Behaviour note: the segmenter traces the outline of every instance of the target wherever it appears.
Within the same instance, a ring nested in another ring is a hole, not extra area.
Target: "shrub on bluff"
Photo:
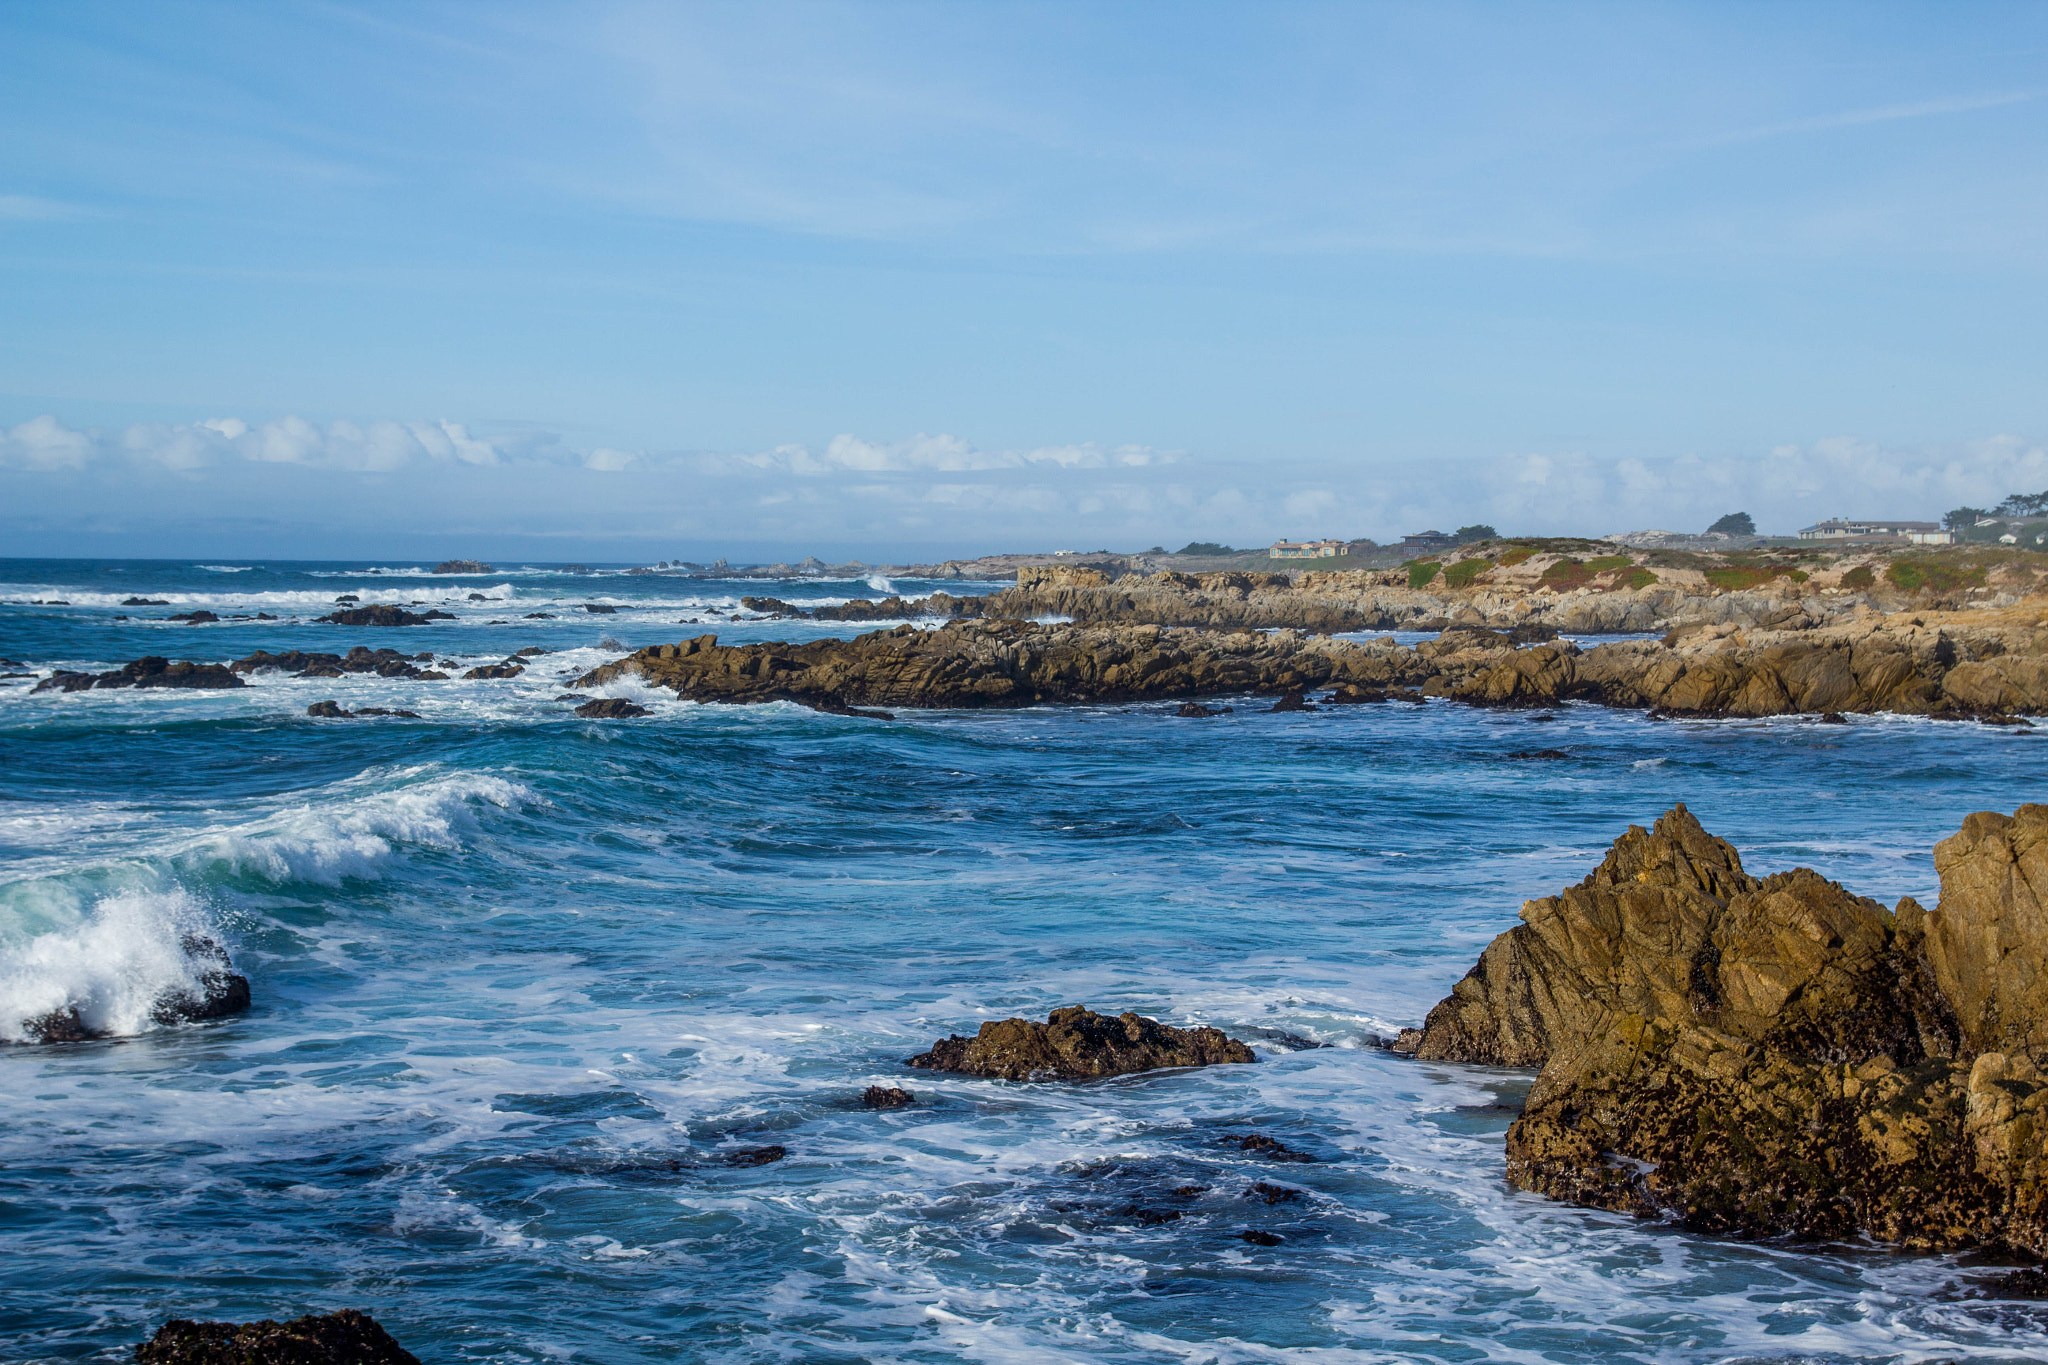
[[[2027,805],[2012,816],[1979,812],[1934,850],[1943,891],[1932,912],[1906,897],[1891,911],[1803,868],[1759,879],[1744,872],[1738,854],[1678,805],[1647,831],[1632,826],[1584,882],[1522,907],[1523,924],[1499,936],[1403,1048],[1428,1058],[1543,1068],[1522,1115],[1507,1135],[1509,1179],[1518,1186],[1591,1207],[1674,1215],[1708,1232],[1841,1238],[1861,1233],[1921,1250],[1993,1244],[2048,1255],[2048,1187],[2043,1171],[2048,1049],[2048,806]]]

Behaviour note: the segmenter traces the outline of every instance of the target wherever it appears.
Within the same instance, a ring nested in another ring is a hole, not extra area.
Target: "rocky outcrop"
[[[1209,1026],[1181,1030],[1130,1012],[1114,1017],[1098,1014],[1080,1005],[1053,1010],[1044,1024],[1017,1018],[983,1023],[973,1039],[956,1035],[937,1041],[929,1051],[906,1060],[909,1066],[1017,1081],[1091,1079],[1168,1068],[1256,1062],[1252,1049]]]
[[[268,1320],[242,1324],[174,1319],[163,1325],[151,1340],[134,1348],[137,1365],[420,1365],[419,1359],[403,1348],[371,1317],[354,1309],[322,1315],[309,1315],[284,1323]]]
[[[309,717],[320,718],[345,719],[383,717],[419,719],[419,714],[408,710],[379,708],[364,708],[354,711],[343,709],[336,700],[328,699],[308,705],[306,713]]]
[[[753,702],[783,699],[813,704],[966,707],[1185,698],[1244,691],[1276,694],[1332,687],[1339,703],[1436,697],[1493,706],[1545,706],[1578,699],[1681,716],[1877,712],[1963,717],[2038,713],[2048,710],[2048,625],[2033,608],[1936,617],[1863,617],[1831,627],[1793,632],[1703,632],[1676,639],[1610,642],[1587,650],[1565,640],[1519,647],[1510,633],[1457,626],[1413,647],[1276,632],[1046,625],[1007,619],[950,623],[932,631],[903,626],[843,640],[720,646],[715,635],[646,649],[586,674],[574,686],[598,686],[630,675],[705,701]]]
[[[98,674],[60,670],[39,682],[32,692],[59,691],[68,693],[90,689],[163,688],[227,689],[245,686],[244,681],[227,667],[216,663],[172,662],[160,656],[145,656],[118,669]]]
[[[575,714],[584,718],[620,719],[641,717],[650,714],[649,709],[631,701],[615,698],[602,698],[585,702],[575,708]]]
[[[1759,879],[1679,806],[1648,831],[1632,827],[1581,884],[1523,906],[1521,925],[1496,939],[1420,1031],[1395,1046],[1424,1058],[1543,1068],[1507,1141],[1509,1179],[1518,1186],[1593,1207],[1674,1216],[1707,1232],[1832,1238],[1866,1235],[1921,1250],[1988,1245],[2048,1256],[2048,927],[2048,806],[2023,806],[2013,817],[1980,812],[1934,850],[1942,896],[1932,912],[1908,898],[1891,911],[1803,868]]]
[[[314,619],[321,623],[360,626],[393,627],[423,625],[435,620],[455,620],[454,614],[434,609],[417,614],[393,604],[369,604],[369,605],[343,609]]]
[[[845,603],[807,609],[777,598],[748,596],[741,598],[740,605],[745,610],[777,618],[829,621],[874,621],[920,619],[932,617],[966,619],[982,616],[988,599],[983,597],[958,597],[938,591],[925,598],[907,599],[897,596],[876,600],[856,598]]]
[[[358,645],[345,654],[297,651],[278,653],[259,651],[233,662],[229,667],[236,675],[265,670],[277,670],[303,677],[337,677],[352,673],[366,673],[388,678],[445,679],[446,674],[431,674],[416,665],[434,660],[431,651],[410,656],[388,648],[372,649]]]
[[[212,938],[196,935],[185,937],[181,947],[195,969],[196,989],[175,991],[155,1000],[150,1013],[154,1022],[164,1025],[221,1018],[248,1009],[252,999],[248,978],[234,971],[226,949]],[[76,1004],[68,1004],[23,1022],[23,1031],[29,1042],[50,1043],[85,1041],[109,1036],[87,1024]]]
[[[1387,570],[1122,574],[1082,566],[1020,566],[1015,585],[983,600],[983,615],[1020,617],[1065,616],[1078,623],[1281,628],[1327,631],[1434,629],[1453,623],[1500,627],[1539,625],[1578,635],[1688,628],[1803,629],[1839,621],[1862,610],[2003,605],[2041,591],[2048,578],[2048,556],[1984,557],[1969,549],[1891,558],[1883,550],[1837,555],[1807,551],[1736,555],[1658,554],[1592,542],[1495,543],[1457,548],[1441,557]]]
[[[437,575],[486,574],[493,572],[493,568],[490,564],[472,560],[456,559],[441,562],[435,566],[432,572]]]

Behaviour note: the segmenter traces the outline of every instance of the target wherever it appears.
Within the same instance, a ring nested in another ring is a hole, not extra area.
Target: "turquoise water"
[[[1881,1361],[2036,1358],[2048,1348],[2048,1311],[1944,1294],[1983,1271],[1873,1248],[1729,1244],[1510,1191],[1500,1141],[1528,1074],[1398,1061],[1369,1044],[1425,1013],[1528,898],[1584,876],[1616,834],[1683,799],[1758,872],[1807,863],[1871,896],[1934,895],[1930,847],[1969,811],[2044,799],[2040,740],[1988,728],[1893,719],[1673,724],[1575,706],[1539,714],[1391,704],[1276,715],[1241,697],[1227,718],[1183,722],[1160,706],[914,713],[888,724],[776,706],[704,707],[621,686],[655,711],[639,722],[578,721],[560,683],[618,650],[707,632],[742,641],[866,628],[704,620],[751,592],[824,601],[957,584],[743,584],[525,570],[446,580],[391,565],[0,563],[0,656],[39,668],[383,644],[472,665],[529,645],[549,649],[521,679],[476,683],[261,677],[248,689],[27,695],[33,679],[0,679],[0,1034],[58,995],[125,1037],[0,1052],[0,1337],[7,1360],[119,1359],[166,1316],[243,1319],[360,1306],[426,1361],[821,1362]],[[1081,1085],[1017,1086],[905,1070],[899,1059],[982,1020],[1073,1003],[1217,1025],[1260,1046],[1259,1064]],[[208,1025],[149,1026],[146,1004],[195,930],[218,935],[254,984],[252,1012]],[[382,632],[309,623],[343,592],[451,609],[457,622]],[[421,720],[316,721],[304,707],[322,698],[419,710]],[[1320,1159],[1277,1165],[1232,1141],[1256,1130]],[[141,619],[194,608],[281,618],[191,627]],[[911,1109],[865,1111],[857,1096],[875,1082],[914,1090]],[[734,1166],[725,1154],[774,1144],[781,1162]],[[1261,1029],[1331,1044],[1288,1052]]]

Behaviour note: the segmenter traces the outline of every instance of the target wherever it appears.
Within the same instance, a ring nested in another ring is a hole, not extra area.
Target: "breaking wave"
[[[204,947],[218,940],[217,930],[199,902],[181,887],[155,891],[131,890],[110,893],[78,911],[42,903],[38,915],[9,914],[0,919],[0,1041],[25,1042],[36,1036],[30,1022],[71,1009],[91,1033],[132,1036],[159,1025],[155,1015],[160,1002],[175,996],[205,996],[207,977],[219,969],[219,957]],[[68,923],[38,934],[30,926],[53,913]]]

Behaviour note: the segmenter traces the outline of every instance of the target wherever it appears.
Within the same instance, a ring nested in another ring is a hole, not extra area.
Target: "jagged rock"
[[[1742,646],[1722,637],[1672,650],[1652,641],[1617,641],[1585,650],[1566,640],[1518,648],[1491,632],[1452,630],[1415,646],[1309,637],[1293,631],[1228,633],[1152,626],[1040,625],[1010,618],[951,622],[933,631],[904,626],[847,639],[721,647],[714,636],[648,648],[584,675],[578,687],[635,675],[701,701],[754,702],[780,699],[899,706],[1001,706],[1178,698],[1234,692],[1283,693],[1336,686],[1345,700],[1438,697],[1486,706],[1547,708],[1569,699],[1677,715],[1759,715],[1888,711],[1955,717],[2048,712],[2048,628],[2037,624],[2037,608],[2014,608],[1947,631],[1909,622],[1804,630],[1796,640]],[[1982,658],[1965,661],[1955,636]]]
[[[181,947],[197,968],[197,990],[169,994],[152,1003],[151,1018],[160,1025],[217,1019],[249,1008],[252,999],[248,978],[234,971],[226,949],[215,940],[198,934],[185,937]],[[91,1040],[107,1036],[86,1024],[76,1005],[67,1004],[25,1021],[22,1029],[31,1043],[53,1043]]]
[[[87,689],[154,688],[225,689],[245,686],[245,682],[224,665],[183,661],[174,663],[161,656],[145,656],[118,669],[97,675],[59,670],[39,683],[31,692],[51,690],[74,692]]]
[[[234,971],[226,949],[214,939],[194,935],[185,937],[182,945],[188,956],[201,964],[198,994],[183,992],[159,999],[152,1008],[152,1018],[159,1023],[191,1022],[219,1018],[248,1009],[252,1000],[250,985],[246,977]]]
[[[378,708],[364,708],[353,712],[343,709],[335,700],[325,700],[308,705],[306,714],[311,717],[348,719],[386,716],[396,718],[420,719],[418,713],[409,710]]]
[[[525,672],[524,666],[514,662],[507,662],[499,664],[485,665],[472,668],[462,675],[464,680],[488,680],[516,678]]]
[[[1182,1030],[1130,1012],[1112,1018],[1075,1005],[1053,1010],[1044,1025],[1018,1018],[983,1023],[974,1039],[956,1035],[936,1042],[930,1051],[906,1060],[913,1067],[1021,1081],[1098,1078],[1166,1068],[1256,1062],[1252,1049],[1209,1026]]]
[[[389,648],[371,649],[357,645],[345,655],[319,652],[291,651],[275,654],[261,650],[232,663],[231,670],[239,674],[271,669],[293,673],[301,677],[337,677],[349,673],[373,673],[381,677],[421,679],[427,676],[414,662],[431,662],[434,656],[429,652],[409,656]]]
[[[1232,707],[1211,708],[1199,702],[1190,701],[1182,704],[1174,713],[1178,718],[1207,718],[1231,713]]]
[[[617,698],[603,698],[587,701],[575,708],[575,714],[580,717],[616,719],[633,718],[650,714],[650,709],[628,700]]]
[[[722,1155],[726,1164],[738,1167],[755,1167],[778,1162],[786,1156],[786,1149],[778,1144],[759,1147],[736,1149]]]
[[[190,624],[217,623],[221,618],[212,611],[200,609],[187,613],[173,615],[165,619]]]
[[[323,1315],[309,1315],[284,1323],[270,1320],[241,1324],[173,1319],[162,1326],[151,1340],[134,1348],[137,1365],[420,1365],[419,1359],[403,1348],[374,1319],[354,1309]]]
[[[2048,1087],[2040,1067],[2048,1052],[2048,806],[2023,806],[2013,817],[1979,812],[1934,851],[1943,891],[1933,912],[1906,898],[1892,912],[1803,868],[1756,879],[1680,805],[1647,830],[1631,828],[1583,883],[1522,907],[1523,925],[1500,936],[1429,1019],[1413,1051],[1419,1057],[1544,1068],[1507,1140],[1509,1179],[1518,1186],[1594,1207],[1674,1215],[1702,1231],[1841,1238],[1862,1234],[1922,1250],[1989,1244],[2048,1254]]]
[[[456,559],[442,562],[436,565],[432,571],[436,574],[487,574],[493,572],[492,565],[476,561]]]
[[[915,1098],[912,1092],[901,1088],[875,1085],[867,1088],[863,1093],[861,1101],[864,1107],[872,1109],[889,1109],[906,1107],[912,1104]]]
[[[1246,1152],[1270,1160],[1288,1163],[1312,1163],[1317,1159],[1311,1155],[1289,1147],[1278,1140],[1263,1134],[1253,1133],[1232,1140],[1231,1144]]]
[[[129,607],[171,605],[168,600],[153,599],[137,596],[124,599],[121,605]]]
[[[1273,712],[1295,712],[1314,711],[1319,708],[1307,701],[1304,692],[1300,690],[1292,690],[1287,692],[1269,709]]]
[[[315,618],[317,622],[356,626],[399,627],[426,624],[434,620],[455,620],[454,614],[432,609],[419,615],[393,604],[372,604],[364,606],[346,609]]]

